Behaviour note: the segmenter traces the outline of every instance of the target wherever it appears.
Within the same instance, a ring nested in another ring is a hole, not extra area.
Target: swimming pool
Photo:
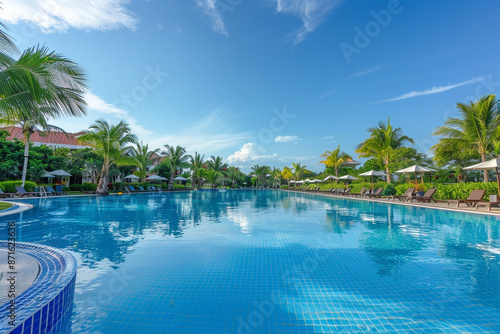
[[[36,208],[1,220],[17,220],[18,241],[39,243],[68,250],[78,259],[78,265],[72,333],[361,333],[386,332],[483,333],[500,332],[500,223],[496,217],[347,199],[277,191],[190,192],[96,197],[34,199],[27,201]],[[1,223],[0,235],[7,233]]]

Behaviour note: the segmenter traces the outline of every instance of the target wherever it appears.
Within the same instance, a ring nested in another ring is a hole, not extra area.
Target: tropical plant
[[[329,168],[334,168],[335,172],[335,177],[338,177],[338,169],[343,163],[349,159],[353,158],[348,154],[340,150],[340,145],[337,145],[339,146],[335,149],[331,151],[327,151],[320,155],[324,158],[326,159],[319,162],[320,163],[325,164],[325,168],[331,167]]]
[[[147,167],[150,166],[159,160],[159,155],[160,149],[156,149],[152,151],[149,150],[149,145],[137,142],[135,147],[132,147],[130,155],[131,155],[131,162],[139,168],[138,173],[140,178],[140,182],[146,182]]]
[[[481,156],[481,161],[486,162],[487,154],[493,151],[493,147],[494,141],[500,137],[500,112],[499,103],[496,99],[495,95],[488,95],[468,104],[457,103],[457,107],[460,114],[459,118],[449,118],[445,121],[445,125],[434,130],[433,135],[441,137],[438,143],[432,147],[436,154],[446,151],[446,147],[451,145],[460,150],[472,148]],[[489,176],[488,170],[484,170],[484,182],[488,182]]]
[[[171,170],[168,187],[168,191],[173,189],[173,184],[175,176],[178,170],[182,168],[189,168],[189,163],[191,156],[186,153],[186,149],[180,146],[176,146],[176,147],[168,145],[163,145],[167,150],[161,153],[166,156],[162,163],[167,164]]]
[[[290,184],[290,180],[293,178],[293,174],[291,169],[289,167],[285,166],[282,171],[281,174],[283,179],[287,181],[288,185]]]
[[[266,175],[267,175],[269,171],[269,167],[267,166],[260,166],[256,164],[252,167],[251,168],[251,169],[254,174],[253,174],[256,179],[256,186],[261,186],[261,187],[265,186],[266,180]]]
[[[403,134],[401,128],[393,128],[390,122],[390,117],[386,125],[383,121],[379,122],[378,127],[373,127],[366,130],[370,133],[370,137],[358,145],[355,152],[359,154],[359,157],[366,158],[375,158],[381,161],[384,165],[387,176],[387,182],[391,183],[391,177],[389,165],[395,149],[402,147],[405,142],[414,143],[413,139]]]
[[[223,176],[224,175],[220,172],[213,169],[209,169],[211,170],[207,170],[205,174],[206,178],[210,183],[212,186],[212,188],[216,188],[217,186],[217,184]]]
[[[126,122],[121,121],[116,125],[109,125],[107,121],[103,119],[99,119],[81,136],[77,139],[81,142],[87,143],[93,147],[96,154],[101,157],[103,162],[96,194],[101,195],[108,195],[107,188],[109,177],[109,169],[112,164],[122,165],[131,164],[131,159],[127,154],[133,148],[129,145],[137,142],[137,137],[130,132],[130,128]]]
[[[46,131],[54,131],[56,128],[47,124],[47,120],[67,116],[81,116],[86,114],[86,104],[84,97],[87,86],[87,81],[80,67],[72,61],[55,52],[51,52],[45,47],[37,47],[26,49],[17,60],[11,57],[5,52],[0,52],[0,123],[6,125],[17,125],[21,127],[24,135],[25,150],[22,179],[24,185],[28,165],[30,136],[38,127]],[[4,35],[0,33],[0,44],[7,43]]]
[[[303,166],[302,167],[301,163],[292,163],[293,167],[293,171],[296,182],[297,181],[301,180],[304,174],[307,170],[305,165]]]
[[[226,175],[227,178],[231,184],[232,188],[234,188],[237,182],[241,179],[242,175],[241,171],[236,167],[232,166],[231,166],[229,167],[228,167]]]
[[[216,174],[211,173],[210,175],[216,178],[214,179],[217,180],[223,177],[226,173],[228,165],[225,163],[223,163],[223,158],[219,156],[211,156],[211,157],[207,162],[208,169],[217,172]],[[217,188],[217,182],[211,182],[212,188]],[[210,176],[209,179],[210,181]]]
[[[203,174],[200,170],[204,169],[205,162],[204,159],[205,155],[200,155],[199,153],[195,152],[194,156],[191,156],[190,161],[190,168],[192,173],[191,178],[192,176],[192,185],[194,189],[197,189],[198,185],[200,184],[202,180],[202,176],[199,174]]]

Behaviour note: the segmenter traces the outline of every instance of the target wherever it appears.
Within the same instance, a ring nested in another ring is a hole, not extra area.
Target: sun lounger
[[[496,206],[500,207],[500,202],[492,202],[486,201],[484,202],[478,202],[476,206],[476,210],[478,210],[480,206],[483,206],[488,207],[488,211],[491,211],[492,206]]]
[[[14,197],[14,194],[10,193],[4,193],[0,187],[0,198],[10,198]]]
[[[127,186],[130,191],[133,192],[139,192],[141,191],[137,189],[137,190],[132,186]]]
[[[51,186],[46,186],[45,188],[46,192],[50,195],[67,195],[67,193],[65,192],[58,192],[54,190]]]
[[[472,207],[476,206],[482,199],[486,191],[487,190],[481,189],[474,189],[476,190],[472,190],[468,198],[464,200],[463,199],[455,200],[449,200],[447,204],[448,206],[452,203],[457,203],[457,207],[459,207],[460,203],[465,203],[467,206]]]
[[[380,188],[375,190],[371,193],[367,195],[370,198],[381,198],[381,194],[384,189],[382,188]]]
[[[41,193],[35,192],[26,192],[26,190],[21,186],[17,186],[15,187],[17,192],[16,194],[20,197],[37,196],[35,197],[41,196]]]
[[[397,199],[400,201],[406,201],[410,199],[410,198],[413,194],[415,190],[415,188],[408,188],[403,195],[397,195],[391,196],[387,199],[389,200],[393,200]]]
[[[362,197],[364,195],[366,188],[364,187],[362,188],[361,189],[359,193],[350,193],[350,196],[355,197]]]
[[[434,195],[437,190],[437,188],[430,188],[432,189],[428,189],[423,196],[416,196],[415,198],[418,202],[427,203],[432,202],[430,201],[436,202],[433,198]]]

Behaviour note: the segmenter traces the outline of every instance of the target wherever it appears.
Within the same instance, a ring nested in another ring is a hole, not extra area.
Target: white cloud
[[[361,70],[351,75],[349,78],[355,78],[367,75],[377,71],[381,68],[381,65],[377,65],[367,69]]]
[[[126,7],[130,0],[18,0],[2,0],[2,10],[0,10],[0,19],[9,23],[16,24],[22,22],[29,22],[39,27],[45,32],[63,32],[71,28],[85,30],[110,30],[124,27],[130,29],[134,29],[139,21],[134,16]]]
[[[204,15],[208,17],[211,22],[212,26],[212,30],[218,33],[223,35],[228,36],[228,32],[222,17],[221,13],[219,12],[216,4],[217,0],[196,0],[196,5],[202,10]]]
[[[318,98],[322,99],[328,97],[334,93],[338,90],[338,88],[334,88],[336,89],[333,89],[323,94]]]
[[[244,163],[248,162],[257,161],[274,157],[277,157],[277,154],[269,155],[265,155],[265,150],[257,146],[256,144],[250,142],[245,144],[244,144],[240,150],[235,152],[227,158],[227,161],[232,164]]]
[[[273,140],[276,142],[284,143],[289,142],[296,142],[300,140],[301,139],[297,136],[293,136],[287,135],[285,136],[278,136]]]
[[[332,10],[341,4],[344,0],[272,0],[276,2],[278,13],[282,13],[291,15],[297,17],[302,20],[303,26],[294,32],[293,31],[294,39],[294,44],[297,44],[303,41],[306,37],[308,33],[312,32],[320,25],[324,22]]]
[[[397,97],[385,100],[379,101],[380,102],[386,102],[402,100],[416,97],[420,96],[429,95],[435,94],[451,90],[458,87],[482,81],[486,78],[482,77],[478,77],[467,81],[462,82],[457,84],[437,87],[435,86],[429,89],[422,91],[414,91],[407,93],[401,95]]]

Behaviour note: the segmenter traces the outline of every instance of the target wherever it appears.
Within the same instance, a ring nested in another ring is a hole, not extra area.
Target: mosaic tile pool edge
[[[0,333],[25,334],[51,334],[60,333],[67,324],[72,309],[75,286],[77,267],[76,259],[70,253],[47,246],[25,243],[16,243],[16,251],[33,257],[39,262],[40,268],[39,275],[30,288],[16,298],[16,323],[15,328],[8,324],[9,311],[7,307],[8,303],[1,306],[0,313]],[[7,242],[1,241],[0,248],[7,248]]]

